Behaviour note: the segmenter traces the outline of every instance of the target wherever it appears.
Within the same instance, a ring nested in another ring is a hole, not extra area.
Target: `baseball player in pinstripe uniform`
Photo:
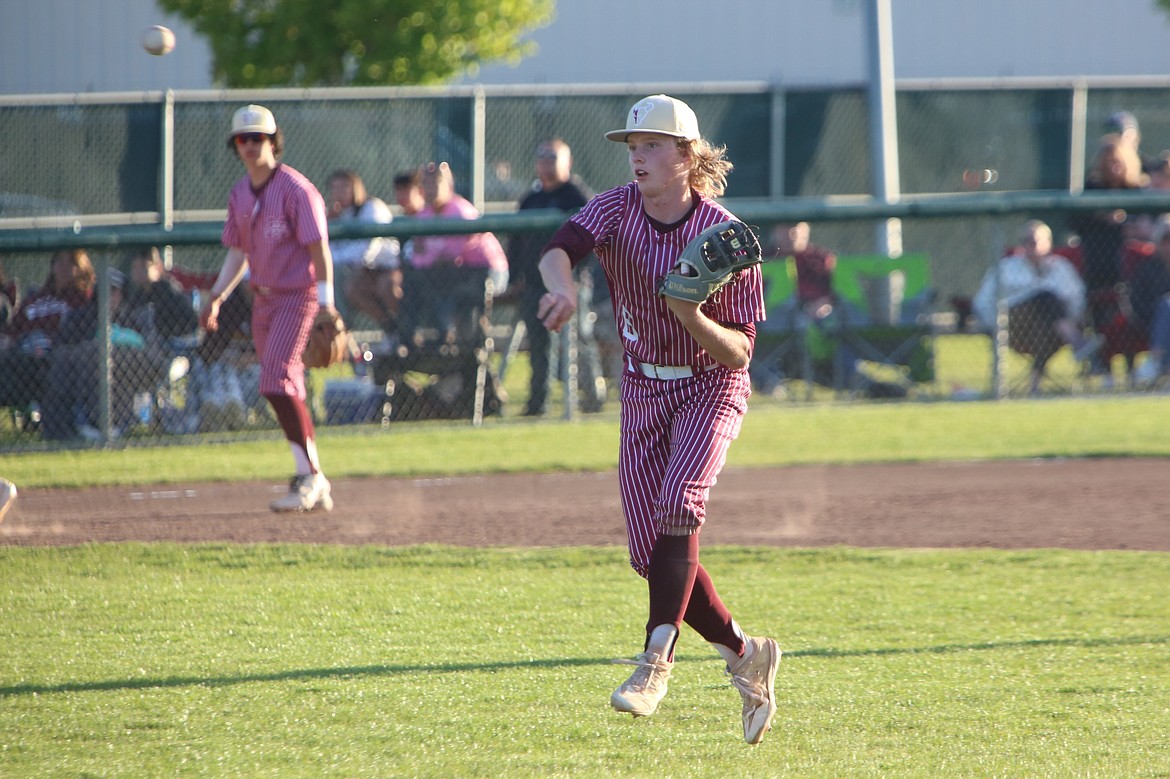
[[[248,105],[235,112],[227,144],[242,160],[247,173],[231,189],[222,240],[228,254],[201,311],[201,322],[208,331],[216,329],[220,305],[248,271],[253,297],[252,334],[261,369],[260,392],[268,400],[290,444],[296,468],[287,493],[269,503],[272,511],[332,510],[331,486],[321,470],[314,441],[314,426],[306,401],[305,370],[302,358],[319,305],[333,307],[332,260],[329,246],[324,200],[314,185],[299,172],[279,161],[283,151],[283,136],[271,112],[263,106]]]
[[[695,113],[684,102],[665,95],[652,95],[631,107],[625,128],[606,133],[607,139],[626,144],[634,181],[597,195],[559,229],[541,255],[540,268],[547,291],[538,309],[545,326],[556,332],[574,313],[577,299],[571,268],[594,251],[610,284],[617,326],[624,343],[626,367],[621,383],[619,481],[632,567],[649,582],[649,610],[644,651],[628,662],[637,669],[610,697],[614,709],[641,717],[653,714],[667,690],[678,632],[684,620],[722,655],[743,701],[742,717],[745,741],[758,744],[770,726],[775,709],[774,681],[781,655],[775,639],[746,636],[721,600],[708,573],[699,562],[699,536],[705,520],[707,498],[740,427],[750,393],[748,368],[757,322],[765,319],[759,266],[746,270],[701,305],[658,295],[659,280],[672,269],[685,246],[706,228],[735,217],[712,199],[723,193],[731,163],[724,158],[725,150],[701,138]]]

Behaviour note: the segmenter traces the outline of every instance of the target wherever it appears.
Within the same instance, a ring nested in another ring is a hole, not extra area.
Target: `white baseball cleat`
[[[745,741],[750,744],[758,744],[769,729],[776,710],[774,682],[782,654],[776,641],[770,638],[748,638],[744,656],[732,667],[728,665],[727,672],[731,677],[731,683],[741,694],[743,701],[742,715]]]
[[[270,510],[277,512],[305,512],[321,509],[325,511],[331,511],[333,507],[330,484],[322,473],[293,476],[289,481],[289,490],[285,495],[270,502]]]
[[[2,522],[8,511],[15,502],[17,497],[17,487],[11,482],[4,479],[0,479],[0,522]]]
[[[669,676],[674,663],[660,659],[660,655],[644,651],[631,660],[616,660],[615,663],[639,666],[630,677],[611,695],[611,704],[617,711],[629,713],[636,717],[652,715],[667,692]]]

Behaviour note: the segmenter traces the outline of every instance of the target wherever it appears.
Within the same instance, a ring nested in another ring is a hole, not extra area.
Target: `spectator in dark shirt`
[[[189,338],[196,333],[198,326],[198,316],[189,293],[184,292],[180,284],[167,273],[157,247],[146,247],[131,254],[130,267],[131,284],[125,302],[128,317],[134,328],[149,338],[158,340],[164,349],[180,340]]]
[[[95,295],[83,306],[70,312],[63,320],[59,329],[57,342],[51,353],[42,409],[43,435],[47,440],[68,440],[79,436],[99,441],[104,435],[99,431],[101,403],[99,372],[104,367],[101,363],[99,300]],[[149,393],[161,378],[162,361],[159,355],[148,349],[145,337],[129,325],[129,309],[122,303],[127,279],[119,270],[110,269],[110,373],[111,433],[115,438],[139,421],[134,412],[134,396],[138,393]]]
[[[511,245],[512,271],[522,286],[520,296],[520,313],[525,324],[532,370],[525,416],[538,416],[546,413],[550,384],[559,367],[565,357],[558,358],[557,340],[550,336],[537,314],[538,302],[546,291],[537,267],[544,245],[553,234],[549,233],[526,233],[515,236]],[[561,138],[551,138],[538,144],[535,154],[536,179],[530,192],[519,203],[519,210],[555,209],[571,213],[580,209],[592,196],[592,192],[579,177],[572,173],[572,157],[570,147]],[[582,410],[592,412],[601,410],[606,396],[606,380],[601,368],[600,352],[594,333],[593,299],[598,277],[604,276],[594,257],[577,266],[575,273],[578,283],[578,340],[579,382]]]

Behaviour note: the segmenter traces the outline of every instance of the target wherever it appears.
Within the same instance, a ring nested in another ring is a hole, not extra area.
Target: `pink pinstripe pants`
[[[705,521],[707,498],[725,462],[730,443],[738,436],[751,391],[748,371],[720,368],[688,378],[669,380],[652,379],[628,372],[622,377],[619,470],[621,499],[626,521],[631,566],[645,578],[654,544],[658,534],[683,535],[698,533]]]
[[[270,291],[265,295],[256,289],[253,299],[252,324],[253,339],[261,369],[259,390],[262,395],[286,395],[305,401],[306,395],[303,353],[307,344],[313,321],[319,307],[315,288],[309,287],[303,289]]]

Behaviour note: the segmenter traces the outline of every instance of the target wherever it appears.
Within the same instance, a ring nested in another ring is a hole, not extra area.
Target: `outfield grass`
[[[1170,777],[1170,599],[1170,554],[1126,552],[707,548],[703,560],[747,630],[776,635],[787,654],[777,688],[781,707],[776,730],[757,748],[741,743],[738,696],[724,681],[716,655],[686,631],[670,694],[655,717],[636,721],[608,709],[608,694],[630,671],[608,660],[637,652],[645,607],[645,586],[627,567],[622,549],[487,549],[162,544],[0,549],[0,777],[712,777]],[[1166,399],[1113,397],[996,403],[788,404],[757,397],[729,460],[731,466],[1042,457],[1170,455]],[[493,420],[477,431],[465,425],[399,425],[384,431],[322,428],[319,445],[329,473],[334,477],[609,469],[616,464],[617,420],[613,413],[572,423]],[[0,474],[25,487],[284,478],[288,449],[274,434],[269,440],[196,446],[0,456]]]
[[[787,653],[777,685],[780,711],[774,732],[757,748],[742,743],[738,695],[727,685],[715,653],[686,631],[669,694],[655,717],[638,720],[610,711],[607,696],[630,671],[609,661],[639,650],[644,589],[617,549],[538,550],[281,546],[104,545],[73,548],[1,548],[0,775],[122,777],[713,777],[1149,777],[1170,775],[1170,603],[1165,596],[1170,555],[1142,553],[738,549],[709,549],[704,560],[748,630],[776,635]]]

